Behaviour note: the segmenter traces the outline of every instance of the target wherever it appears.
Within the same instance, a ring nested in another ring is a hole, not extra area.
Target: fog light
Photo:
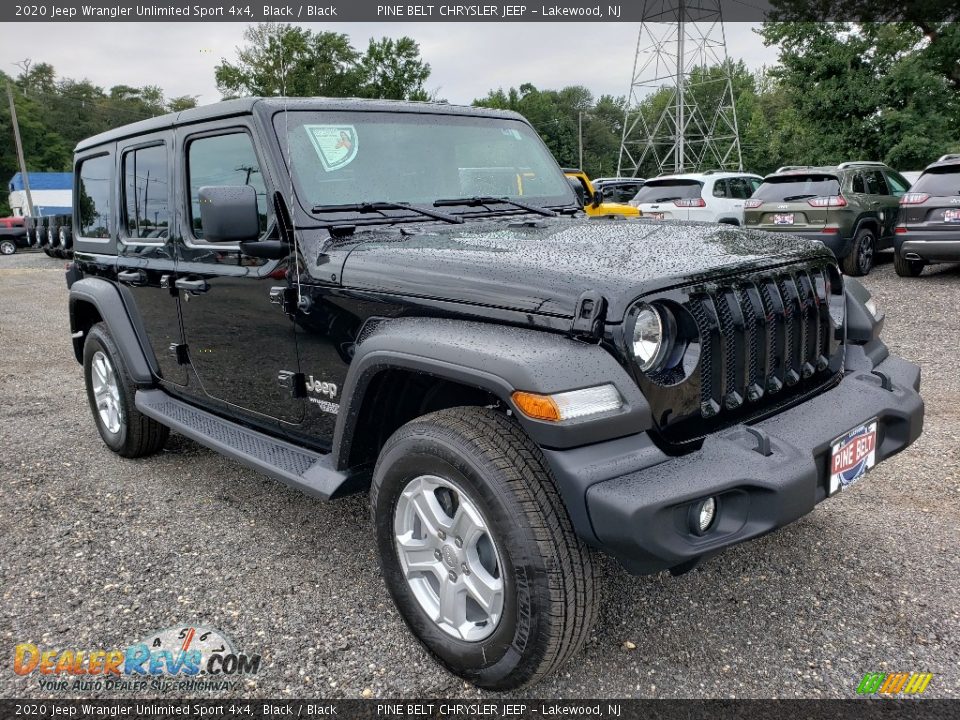
[[[697,535],[703,535],[712,527],[716,514],[717,504],[715,498],[711,497],[693,505],[691,508],[690,521],[691,531]]]

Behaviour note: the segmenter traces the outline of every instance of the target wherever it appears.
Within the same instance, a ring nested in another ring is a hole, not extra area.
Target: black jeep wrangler
[[[597,611],[592,549],[608,552],[633,573],[682,572],[722,549],[791,523],[920,436],[923,411],[917,366],[890,355],[878,335],[884,320],[860,283],[841,277],[832,253],[817,242],[720,225],[587,219],[556,162],[527,122],[517,114],[437,104],[274,98],[229,101],[145,121],[85,140],[75,149],[74,262],[67,271],[74,352],[83,369],[92,416],[107,447],[128,458],[160,451],[171,429],[322,499],[368,490],[383,576],[401,615],[417,638],[451,671],[485,688],[510,688],[540,679],[578,651]]]

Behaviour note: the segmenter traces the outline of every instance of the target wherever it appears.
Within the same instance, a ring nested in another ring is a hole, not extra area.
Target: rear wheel
[[[402,426],[386,443],[376,465],[371,490],[371,504],[380,560],[386,584],[405,623],[425,647],[451,672],[483,688],[504,690],[535,682],[558,667],[582,647],[595,616],[593,567],[589,550],[577,536],[540,451],[513,421],[492,409],[463,407],[434,412]]]
[[[916,277],[920,275],[926,264],[923,260],[910,260],[903,258],[898,251],[894,258],[894,265],[897,275],[901,277]]]
[[[103,442],[112,450],[123,457],[133,458],[146,456],[161,450],[169,435],[169,428],[140,413],[134,402],[136,387],[129,375],[122,356],[104,323],[97,323],[90,330],[84,343],[84,374],[89,404]]]
[[[11,239],[3,238],[5,239],[0,240],[0,255],[11,255],[15,253],[17,248],[15,241]]]
[[[866,276],[873,266],[877,249],[876,236],[871,228],[864,227],[859,230],[854,239],[850,253],[840,262],[844,273],[851,276]]]

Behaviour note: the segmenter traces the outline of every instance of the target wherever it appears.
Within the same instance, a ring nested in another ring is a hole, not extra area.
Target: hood
[[[415,235],[402,235],[394,229],[379,228],[354,235],[355,246],[344,261],[340,282],[348,288],[450,301],[573,318],[579,296],[588,289],[602,294],[608,301],[607,322],[620,322],[630,304],[640,295],[725,274],[805,259],[832,257],[821,243],[788,235],[759,232],[726,225],[638,220],[572,220],[559,218],[529,223],[510,223],[503,220],[439,226]]]

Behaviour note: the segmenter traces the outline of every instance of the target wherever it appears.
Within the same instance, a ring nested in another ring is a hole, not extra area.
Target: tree
[[[366,52],[359,63],[359,67],[361,86],[357,95],[362,97],[388,99],[413,99],[422,100],[429,99],[423,85],[431,73],[430,65],[421,60],[419,45],[412,39],[405,36],[395,40],[384,37],[378,41],[371,38]]]
[[[216,67],[215,75],[219,90],[227,97],[247,95],[260,96],[296,96],[359,97],[405,99],[427,99],[424,84],[430,73],[430,66],[421,59],[419,45],[409,37],[372,39],[363,55],[353,47],[345,34],[330,32],[315,32],[295,26],[265,23],[248,27],[244,34],[245,46],[237,49],[237,60],[233,63],[224,60]]]
[[[878,159],[904,169],[922,167],[956,143],[956,127],[960,117],[960,87],[955,82],[960,49],[945,38],[959,39],[955,28],[938,27],[936,41],[922,35],[921,25],[908,23],[844,23],[780,22],[764,24],[762,34],[765,44],[780,46],[780,64],[770,72],[787,101],[786,109],[805,130],[809,141],[804,149],[806,162],[833,163],[851,159]],[[944,55],[953,52],[953,66],[944,62]]]

